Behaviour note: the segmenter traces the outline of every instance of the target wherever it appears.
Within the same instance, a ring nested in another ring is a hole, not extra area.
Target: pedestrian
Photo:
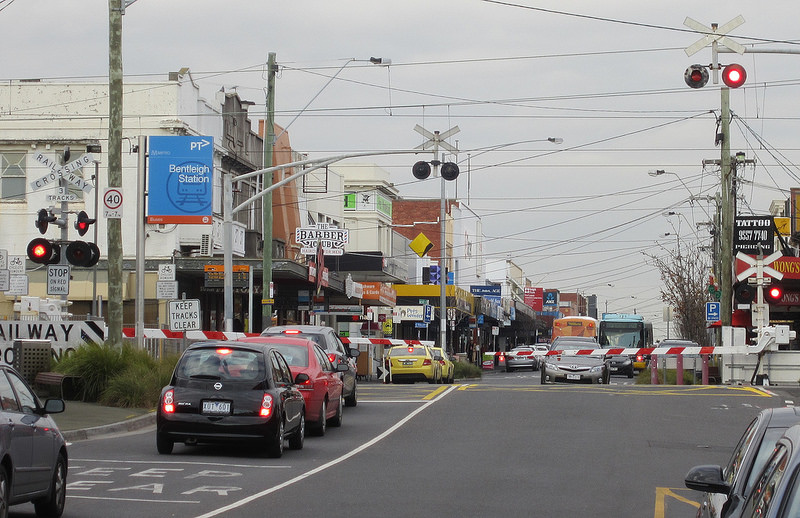
[[[475,344],[469,343],[467,349],[468,362],[470,363],[474,363],[474,345]]]
[[[476,343],[475,346],[475,353],[474,353],[476,365],[480,367],[481,366],[480,345]]]

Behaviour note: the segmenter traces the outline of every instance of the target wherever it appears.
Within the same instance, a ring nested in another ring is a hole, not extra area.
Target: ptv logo
[[[210,141],[203,139],[202,140],[190,142],[190,150],[192,151],[197,150],[201,150],[205,147],[210,144]]]

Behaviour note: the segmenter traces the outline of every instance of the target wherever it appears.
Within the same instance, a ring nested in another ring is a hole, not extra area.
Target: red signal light
[[[90,226],[96,222],[97,219],[89,218],[87,213],[84,211],[80,211],[77,215],[76,221],[74,225],[80,236],[85,235],[88,230],[89,230]]]
[[[55,264],[59,262],[61,257],[59,245],[43,238],[35,238],[29,242],[27,249],[28,258],[33,262],[39,264]]]
[[[773,304],[778,302],[782,299],[783,295],[783,289],[781,286],[777,286],[773,285],[767,290],[766,295],[767,302]]]
[[[724,67],[722,77],[724,84],[731,88],[737,88],[741,86],[745,83],[747,75],[744,67],[738,64],[731,64]]]

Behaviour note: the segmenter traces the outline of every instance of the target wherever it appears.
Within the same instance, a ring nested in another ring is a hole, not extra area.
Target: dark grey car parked
[[[33,501],[37,517],[58,517],[62,515],[65,504],[68,462],[66,443],[56,424],[49,414],[63,412],[65,407],[63,399],[48,399],[43,405],[31,388],[13,368],[0,363],[0,518],[7,518],[9,511],[9,506]]]
[[[314,341],[327,353],[334,366],[339,363],[344,363],[348,365],[348,370],[341,373],[343,384],[343,393],[346,406],[352,407],[357,405],[357,382],[356,378],[357,372],[356,359],[360,353],[359,349],[348,347],[341,341],[333,328],[325,326],[299,325],[271,326],[263,331],[260,336],[270,336],[281,335],[306,338]]]

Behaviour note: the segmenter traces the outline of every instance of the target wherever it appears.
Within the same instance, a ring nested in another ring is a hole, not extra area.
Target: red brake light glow
[[[174,413],[175,409],[174,400],[174,391],[171,389],[164,394],[162,407],[162,411],[169,414]]]
[[[262,401],[260,411],[260,417],[270,417],[272,413],[273,407],[273,399],[270,394],[264,393]]]
[[[414,347],[408,347],[408,352],[409,354],[413,354],[414,352]]]
[[[300,330],[294,329],[286,329],[288,330],[283,330],[284,334],[300,334],[301,332]]]
[[[227,355],[232,353],[232,350],[227,348],[219,348],[214,351],[218,354],[223,355]]]
[[[335,363],[337,362],[337,358],[336,354],[332,353],[328,353],[328,358],[331,363]]]
[[[423,364],[424,366],[431,365],[431,360],[429,359],[425,359],[423,362]]]

